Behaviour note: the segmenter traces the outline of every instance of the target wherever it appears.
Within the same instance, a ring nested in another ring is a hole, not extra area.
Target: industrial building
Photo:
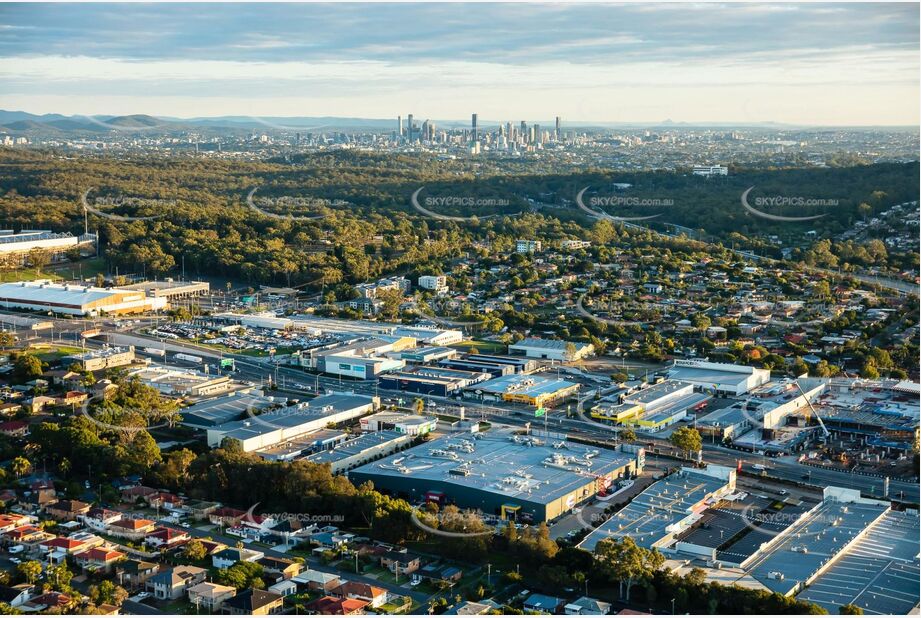
[[[458,351],[452,348],[440,346],[422,346],[414,349],[403,351],[400,356],[404,361],[413,363],[424,364],[429,364],[444,360],[454,359],[459,355]]]
[[[383,430],[372,433],[367,433],[353,439],[345,441],[330,449],[308,455],[304,460],[319,464],[329,464],[332,474],[342,474],[352,469],[391,454],[408,446],[414,440],[413,436],[393,430]]]
[[[88,351],[67,356],[64,360],[65,366],[72,364],[77,364],[81,371],[98,371],[111,368],[129,365],[135,362],[135,350],[132,345],[126,348],[118,347],[106,347],[101,349]]]
[[[520,373],[525,374],[537,371],[542,365],[536,360],[515,356],[488,354],[481,354],[468,354],[463,358],[467,361],[485,363],[500,366],[510,366],[514,368],[513,373]]]
[[[463,334],[460,330],[443,329],[435,327],[415,326],[396,326],[393,330],[393,335],[400,337],[411,337],[422,343],[432,346],[447,346],[462,342],[465,339]]]
[[[724,363],[715,363],[697,360],[676,360],[668,370],[669,378],[690,383],[718,394],[740,396],[770,381],[770,370]]]
[[[470,372],[484,372],[494,377],[510,375],[515,373],[515,367],[508,364],[501,364],[492,362],[478,361],[465,359],[456,359],[446,360],[438,362],[438,366],[446,368]]]
[[[351,394],[329,394],[312,400],[250,416],[245,419],[228,423],[207,429],[207,440],[209,447],[218,448],[225,439],[232,439],[238,441],[243,452],[251,452],[276,446],[329,426],[348,421],[377,410],[380,406],[380,398]]]
[[[668,427],[686,418],[689,410],[704,404],[711,397],[707,394],[696,392],[694,384],[673,380],[666,380],[647,387],[618,394],[614,401],[602,401],[591,409],[591,417],[620,424],[637,427],[649,431],[655,432]]]
[[[526,376],[518,375],[506,375],[473,386],[464,391],[464,396],[481,400],[504,401],[538,407],[552,406],[576,394],[580,388],[580,384],[560,379],[533,375]]]
[[[517,343],[509,345],[509,351],[512,355],[517,353],[532,358],[566,362],[575,361],[590,356],[595,352],[592,344],[535,338],[526,338]]]
[[[50,255],[52,263],[63,260],[68,252],[76,248],[84,249],[95,252],[97,238],[95,234],[85,234],[77,236],[68,232],[57,233],[46,230],[22,230],[19,234],[11,230],[0,230],[0,255],[17,257],[21,265],[25,263],[29,252],[35,249],[47,251]]]
[[[694,525],[700,518],[700,514],[708,501],[730,494],[736,489],[736,470],[722,466],[710,465],[705,468],[685,468],[658,481],[633,498],[631,502],[583,539],[577,546],[591,552],[603,539],[630,537],[641,547],[663,551],[673,544],[677,536]]]
[[[29,282],[6,283],[0,284],[0,305],[7,309],[20,309],[95,317],[105,315],[117,315],[148,312],[167,308],[166,298],[150,298],[140,291],[117,288],[102,288],[91,286],[60,284],[40,280]]]
[[[864,534],[840,554],[834,562],[811,581],[807,588],[796,597],[800,600],[815,603],[834,615],[841,606],[851,604],[861,608],[865,614],[909,615],[919,602],[919,539],[918,532],[921,522],[917,511],[890,511],[874,522]]]
[[[164,298],[171,301],[173,300],[188,299],[207,295],[210,291],[210,283],[203,281],[176,281],[172,279],[166,279],[162,281],[148,281],[122,286],[122,289],[144,291],[149,297]]]
[[[165,395],[171,396],[206,397],[226,393],[230,391],[241,389],[245,386],[226,376],[210,375],[191,369],[178,369],[156,365],[152,365],[129,372],[129,377],[135,377],[143,383],[156,389]]]
[[[860,498],[860,491],[826,486],[823,501],[802,516],[782,534],[774,538],[755,555],[740,565],[769,590],[786,596],[798,594],[831,566],[837,558],[861,539],[890,511],[890,503]]]
[[[213,427],[242,419],[248,415],[259,414],[262,410],[280,405],[284,401],[279,401],[272,397],[240,392],[235,392],[222,397],[201,401],[181,410],[182,424],[197,428],[204,428]]]
[[[381,336],[373,339],[366,339],[320,352],[315,356],[316,370],[332,375],[362,379],[372,379],[383,373],[402,369],[407,364],[403,360],[386,356],[389,353],[415,347],[415,338],[400,336]]]
[[[633,445],[621,445],[617,450],[585,447],[563,441],[545,442],[534,437],[493,430],[486,433],[442,437],[393,456],[356,468],[348,473],[354,483],[373,482],[375,487],[409,499],[412,504],[426,499],[479,510],[484,513],[521,521],[541,522],[554,520],[597,495],[606,491],[612,482],[633,476],[640,472],[644,463],[644,449]]]
[[[417,415],[394,411],[383,411],[361,418],[360,423],[363,432],[394,431],[399,433],[413,436],[424,435],[435,430],[438,422],[437,417]]]
[[[439,367],[418,366],[402,371],[380,375],[378,382],[380,388],[388,390],[397,390],[412,393],[445,397],[451,396],[470,386],[491,379],[490,373],[464,371]]]

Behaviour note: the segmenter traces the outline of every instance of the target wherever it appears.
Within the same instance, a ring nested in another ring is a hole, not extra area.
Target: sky
[[[0,3],[0,108],[38,113],[87,114],[145,114],[185,118],[209,116],[323,116],[389,118],[413,113],[416,119],[461,120],[476,111],[483,120],[547,120],[559,115],[567,122],[774,122],[805,125],[915,125],[919,124],[919,4],[915,3],[790,4],[784,3],[494,4],[30,4]]]

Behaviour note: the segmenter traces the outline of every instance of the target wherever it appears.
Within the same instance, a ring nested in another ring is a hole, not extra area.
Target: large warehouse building
[[[465,397],[483,400],[505,401],[512,403],[518,403],[538,407],[553,405],[576,394],[580,388],[580,384],[560,379],[533,375],[526,376],[518,375],[506,375],[470,387],[464,393]]]
[[[594,448],[563,442],[549,444],[530,436],[523,436],[506,432],[491,431],[487,433],[467,436],[447,436],[351,471],[348,476],[356,483],[372,481],[375,487],[410,498],[411,504],[426,499],[455,504],[462,508],[471,508],[508,519],[538,522],[555,520],[609,487],[611,482],[636,475],[644,465],[644,451],[640,447],[623,444],[617,450]]]
[[[0,255],[17,257],[21,263],[26,263],[29,252],[35,249],[43,250],[49,253],[53,262],[63,259],[67,252],[75,248],[84,248],[95,251],[96,237],[93,233],[77,236],[68,232],[58,233],[46,230],[23,230],[19,233],[15,233],[11,230],[0,230]]]
[[[227,438],[237,440],[240,444],[243,451],[250,452],[268,448],[302,437],[306,434],[326,428],[329,424],[336,424],[351,420],[374,411],[380,407],[380,400],[376,397],[348,394],[332,394],[319,397],[313,400],[251,416],[245,419],[207,428],[207,443],[212,448],[220,446],[223,440]]]
[[[535,338],[527,338],[509,346],[509,352],[513,354],[522,354],[528,357],[533,358],[566,362],[578,360],[594,354],[594,348],[592,344]]]
[[[165,298],[148,297],[143,291],[77,285],[57,284],[46,281],[0,283],[0,306],[9,309],[23,309],[39,311],[50,311],[61,314],[89,316],[116,315],[147,312],[167,308],[167,302]]]
[[[740,396],[770,381],[770,371],[747,366],[722,363],[715,363],[697,360],[676,360],[674,364],[668,371],[670,378],[693,384],[707,390],[722,394]]]

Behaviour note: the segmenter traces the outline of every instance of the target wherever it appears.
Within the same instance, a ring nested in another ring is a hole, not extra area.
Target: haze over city
[[[0,78],[4,83],[4,108],[39,114],[144,114],[187,118],[225,115],[389,118],[406,109],[440,121],[465,119],[473,107],[483,119],[550,119],[559,114],[572,123],[604,122],[763,123],[866,126],[918,124],[919,6],[908,3],[836,4],[528,4],[376,4],[367,6],[318,4],[212,4],[207,12],[193,5],[80,5],[0,4]]]

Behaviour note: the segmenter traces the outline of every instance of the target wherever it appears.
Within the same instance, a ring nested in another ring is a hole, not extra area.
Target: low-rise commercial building
[[[409,414],[397,411],[382,411],[362,418],[360,422],[362,431],[371,432],[390,430],[403,434],[414,436],[423,435],[435,430],[438,421],[436,417]]]
[[[81,371],[98,371],[110,368],[118,367],[132,364],[135,360],[135,350],[132,345],[126,348],[118,347],[108,347],[97,350],[91,350],[81,353],[73,354],[64,358],[65,366],[76,363],[79,366]]]
[[[584,343],[536,338],[530,337],[509,346],[509,352],[513,354],[520,354],[533,358],[565,362],[570,362],[590,356],[594,353],[594,345]]]
[[[309,455],[304,459],[312,463],[329,464],[332,474],[342,474],[352,469],[393,453],[409,445],[414,439],[413,435],[393,430],[384,430],[364,434],[358,437],[344,442],[331,449]]]
[[[465,397],[483,400],[503,401],[524,404],[537,407],[551,406],[576,394],[581,386],[577,383],[571,382],[565,380],[535,375],[524,376],[520,375],[507,375],[472,386],[463,392]]]
[[[622,445],[617,449],[598,449],[562,442],[547,444],[537,438],[496,431],[466,438],[447,436],[349,471],[349,478],[356,483],[372,481],[375,487],[408,498],[412,504],[426,499],[457,504],[461,508],[478,509],[487,514],[504,518],[537,522],[553,520],[570,511],[578,505],[607,490],[612,482],[636,475],[644,465],[644,449],[633,445]]]
[[[251,452],[268,448],[297,439],[326,427],[354,419],[374,411],[380,407],[380,398],[361,395],[347,394],[332,394],[319,397],[313,400],[251,416],[243,420],[233,422],[207,429],[207,444],[213,448],[219,447],[226,438],[237,441],[244,452]]]
[[[0,306],[10,309],[23,309],[71,315],[95,316],[141,313],[164,309],[168,306],[165,298],[149,298],[143,292],[118,288],[103,288],[88,286],[50,283],[49,280],[0,284]]]

